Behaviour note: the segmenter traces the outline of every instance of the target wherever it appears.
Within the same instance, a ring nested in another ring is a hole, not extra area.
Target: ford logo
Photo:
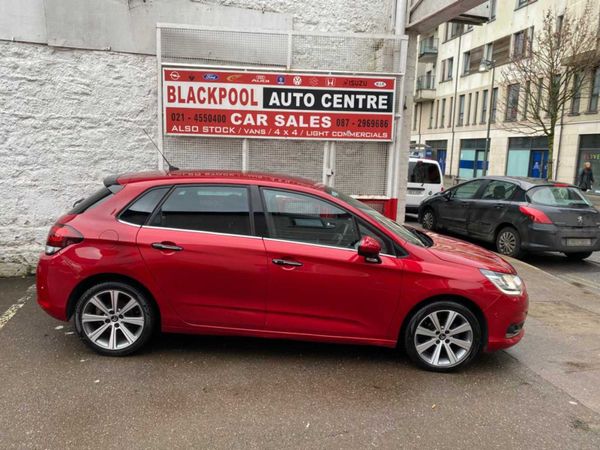
[[[216,74],[208,73],[203,76],[203,77],[205,80],[212,81],[216,80],[220,77]]]
[[[382,81],[378,81],[373,84],[377,87],[384,87],[386,86],[386,82]]]

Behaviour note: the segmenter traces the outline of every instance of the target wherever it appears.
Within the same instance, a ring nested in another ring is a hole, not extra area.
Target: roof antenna
[[[144,132],[150,141],[154,146],[163,159],[167,164],[169,173],[170,171],[174,171],[181,170],[177,167],[171,164],[160,150],[157,145],[149,134],[146,130],[147,129],[143,129]]]

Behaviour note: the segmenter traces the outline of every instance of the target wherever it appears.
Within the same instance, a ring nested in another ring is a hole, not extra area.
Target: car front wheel
[[[130,285],[119,282],[103,282],[89,289],[79,298],[75,313],[75,324],[78,334],[86,344],[98,353],[111,356],[123,356],[134,352],[146,343],[151,336],[155,321],[155,314],[149,300],[144,293]]]
[[[428,230],[435,231],[437,227],[437,222],[436,217],[434,212],[431,208],[427,208],[423,213],[421,219],[421,223],[423,227],[424,228]]]
[[[430,371],[446,372],[462,368],[471,362],[479,353],[483,345],[482,340],[481,325],[473,313],[466,307],[456,302],[450,301],[440,301],[425,306],[416,312],[411,318],[405,330],[404,341],[405,349],[409,357],[418,365]]]

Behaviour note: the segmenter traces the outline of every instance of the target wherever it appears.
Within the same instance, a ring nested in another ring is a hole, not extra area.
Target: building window
[[[498,88],[494,88],[492,92],[491,101],[491,123],[495,123],[496,122],[497,108]]]
[[[488,61],[492,61],[493,59],[493,43],[490,43],[485,45],[483,59]]]
[[[523,30],[513,35],[513,45],[512,49],[513,49],[512,55],[513,59],[519,59],[525,57],[526,37],[526,32]]]
[[[463,75],[467,75],[470,73],[471,55],[471,51],[463,53]]]
[[[435,128],[437,129],[439,125],[438,119],[439,117],[439,110],[440,102],[438,99],[436,102],[435,119]]]
[[[457,125],[459,126],[463,126],[464,124],[465,110],[465,95],[460,95],[459,100],[459,107],[458,120]]]
[[[589,109],[588,107],[589,112],[598,112],[598,106],[600,94],[600,67],[595,69],[592,78],[591,94],[590,96]]]
[[[518,116],[518,108],[520,88],[520,84],[512,84],[508,86],[507,93],[506,110],[505,121],[516,121]],[[494,116],[495,116],[495,111],[493,112]]]
[[[475,125],[477,124],[478,110],[479,96],[479,92],[476,92],[475,95],[475,99],[473,107],[473,109],[472,124]]]
[[[543,92],[543,79],[539,77],[538,82],[538,89],[536,99],[535,116],[540,118],[541,114],[543,98],[542,94]]]
[[[432,129],[433,127],[433,121],[434,107],[433,102],[430,106],[430,113],[429,118],[428,129]]]
[[[442,81],[447,81],[452,80],[453,76],[453,63],[454,58],[453,57],[447,59],[442,62]]]
[[[441,113],[440,128],[444,128],[445,126],[445,121],[446,103],[446,99],[442,99],[441,109]]]
[[[449,115],[448,128],[451,128],[452,126],[454,111],[454,97],[452,97],[450,98],[449,109]]]
[[[449,40],[453,39],[463,34],[465,28],[463,24],[451,22],[446,23],[446,41]]]
[[[487,122],[488,108],[488,100],[489,92],[488,90],[484,90],[482,94],[482,105],[481,118],[480,123],[483,124]]]
[[[496,16],[496,12],[497,0],[490,0],[489,4],[490,12],[490,20],[495,20]]]
[[[413,130],[416,131],[418,123],[418,116],[419,104],[415,104],[414,106],[413,117]]]
[[[528,116],[529,105],[529,101],[531,93],[531,82],[529,79],[526,83],[525,93],[524,98],[524,103],[523,112],[522,116],[523,120],[526,120]]]
[[[468,95],[468,99],[466,107],[465,120],[465,125],[469,125],[470,116],[472,101],[472,95],[470,92]]]
[[[545,178],[547,175],[548,151],[548,142],[546,137],[516,137],[509,139],[508,153],[506,171],[506,175],[513,176],[539,178]]]
[[[531,3],[532,3],[537,0],[517,0],[516,8],[518,9],[518,8],[526,6]]]

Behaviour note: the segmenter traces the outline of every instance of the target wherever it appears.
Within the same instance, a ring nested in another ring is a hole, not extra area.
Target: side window
[[[487,186],[484,191],[482,195],[482,200],[487,200],[506,201],[511,199],[517,187],[515,184],[509,182],[499,181],[491,181]]]
[[[308,195],[286,191],[263,189],[266,211],[272,238],[347,248],[353,248],[359,238],[355,220],[351,214],[327,202]]]
[[[226,234],[251,235],[248,193],[247,187],[215,186],[181,186],[174,189],[153,219],[151,225],[161,227],[189,230],[224,233]]]
[[[119,219],[125,222],[138,225],[143,225],[152,213],[155,208],[163,197],[171,187],[164,187],[162,188],[152,189],[144,193],[119,216]]]
[[[479,189],[485,181],[483,180],[476,180],[464,184],[454,189],[452,197],[459,199],[473,199]]]

